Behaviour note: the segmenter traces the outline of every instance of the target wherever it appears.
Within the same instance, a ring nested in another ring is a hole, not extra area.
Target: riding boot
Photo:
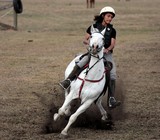
[[[109,108],[114,108],[120,105],[122,103],[120,101],[116,101],[115,96],[114,98],[115,91],[115,87],[116,81],[114,80],[110,80],[108,89],[109,99],[109,103],[108,101],[109,105]]]
[[[79,73],[79,71],[82,69],[77,65],[75,65],[72,71],[66,79],[59,83],[62,88],[67,89],[69,88],[71,83],[76,77]]]

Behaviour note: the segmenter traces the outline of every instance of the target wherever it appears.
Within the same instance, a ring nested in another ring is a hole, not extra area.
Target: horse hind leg
[[[110,129],[111,131],[114,124],[112,121],[112,119],[111,114],[108,114],[103,107],[101,103],[102,101],[103,100],[98,100],[96,103],[96,104],[98,107],[100,111],[102,116],[101,121],[102,122],[98,124],[99,128],[104,129],[108,129],[106,130]]]
[[[102,116],[102,118],[101,119],[105,121],[106,119],[107,121],[108,117],[107,113],[103,107],[101,102],[102,102],[101,98],[99,98],[96,103],[96,104],[99,109]]]
[[[77,110],[75,113],[70,116],[68,123],[65,128],[61,131],[61,135],[67,136],[68,135],[68,131],[70,127],[76,120],[79,115],[86,111],[87,107],[88,109],[89,107],[93,102],[92,100],[87,100],[89,101],[84,102]]]

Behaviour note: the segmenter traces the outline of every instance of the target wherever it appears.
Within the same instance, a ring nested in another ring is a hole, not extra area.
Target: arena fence
[[[21,0],[0,0],[0,26],[4,28],[8,28],[16,30],[18,29],[18,14],[21,14],[23,10],[23,6]],[[13,17],[13,26],[11,26],[1,22],[7,15],[11,14],[12,11],[13,15],[12,13]]]

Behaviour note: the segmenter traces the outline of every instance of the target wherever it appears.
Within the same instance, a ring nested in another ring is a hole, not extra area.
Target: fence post
[[[23,5],[21,1],[22,0],[13,0],[13,4],[14,14],[14,26],[16,31],[18,28],[18,14],[22,13],[23,9]]]

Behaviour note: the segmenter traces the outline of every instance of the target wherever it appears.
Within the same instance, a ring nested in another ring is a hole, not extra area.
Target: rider
[[[114,95],[115,91],[116,77],[116,69],[114,61],[112,57],[113,49],[115,47],[116,37],[116,30],[114,29],[112,24],[110,24],[112,20],[115,16],[115,11],[112,7],[108,6],[107,6],[103,8],[102,8],[99,15],[96,15],[94,19],[95,23],[93,24],[94,28],[96,28],[101,32],[105,27],[106,29],[106,31],[104,37],[105,37],[105,41],[104,48],[105,46],[104,53],[104,58],[108,61],[112,62],[112,69],[110,72],[110,80],[108,89],[109,97],[109,107],[112,108],[113,108],[120,105],[120,102],[115,99]],[[90,54],[86,53],[81,58],[76,64],[69,76],[59,84],[65,89],[67,89],[70,85],[71,81],[73,81],[79,73],[82,67],[86,65],[88,63],[90,56]],[[85,39],[83,43],[87,45],[89,44],[89,39],[91,35],[91,27],[90,25],[86,31]]]

